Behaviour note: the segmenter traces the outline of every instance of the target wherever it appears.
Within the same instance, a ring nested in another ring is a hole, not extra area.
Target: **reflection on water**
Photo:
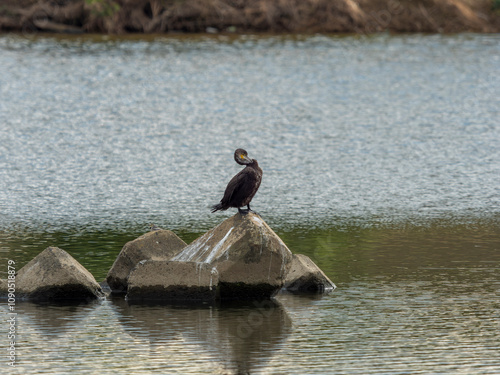
[[[253,373],[256,367],[266,366],[269,359],[286,339],[290,332],[291,322],[283,308],[277,303],[270,301],[256,301],[248,307],[240,306],[218,308],[212,307],[201,308],[185,307],[178,308],[163,306],[156,307],[136,305],[129,306],[124,300],[113,300],[118,318],[127,333],[135,337],[149,339],[151,352],[158,348],[168,347],[180,342],[187,343],[188,347],[194,344],[200,347],[199,352],[212,357],[225,369],[230,369],[238,373]],[[168,368],[168,362],[164,365]]]
[[[500,232],[498,222],[493,220],[471,222],[467,224],[455,224],[446,220],[430,221],[427,226],[407,224],[399,227],[391,226],[358,226],[354,225],[338,227],[300,228],[290,231],[286,231],[274,228],[292,252],[305,254],[315,261],[336,284],[362,279],[384,276],[397,279],[406,278],[419,279],[425,275],[425,269],[453,269],[465,264],[477,267],[485,267],[500,261]],[[85,233],[79,232],[32,233],[28,234],[0,231],[0,263],[6,264],[9,259],[16,261],[18,269],[29,261],[48,246],[58,246],[67,251],[93,274],[98,281],[104,280],[116,257],[125,243],[145,233],[144,227],[125,232],[102,231]],[[188,244],[204,233],[199,232],[175,231],[177,235]],[[0,271],[0,277],[6,277],[6,269]]]
[[[472,294],[462,288],[462,282],[453,282],[443,285],[428,283],[407,284],[382,281],[372,283],[368,289],[365,283],[353,282],[343,291],[321,300],[319,304],[313,307],[303,306],[287,309],[293,322],[300,321],[302,325],[293,332],[300,353],[306,353],[302,359],[293,358],[295,353],[284,351],[279,361],[293,361],[296,366],[311,369],[310,373],[387,374],[416,373],[443,373],[456,374],[497,373],[500,368],[500,361],[495,354],[499,344],[497,331],[500,327],[498,311],[498,281],[496,285],[497,294],[475,289],[478,285],[470,286],[475,290]]]
[[[475,270],[479,277],[475,282],[464,283],[461,279],[446,280],[445,271],[441,271],[442,276],[431,281],[400,282],[377,279],[370,283],[353,281],[329,296],[279,295],[275,302],[255,302],[248,306],[211,306],[197,307],[129,305],[123,300],[111,300],[84,306],[45,306],[28,303],[18,303],[19,365],[14,374],[44,374],[65,373],[69,368],[81,374],[151,373],[274,374],[332,373],[339,374],[396,374],[405,373],[496,374],[500,369],[500,361],[498,357],[500,296],[498,279],[488,280],[489,288],[483,289],[480,281],[482,270]]]
[[[23,302],[16,307],[19,315],[19,373],[31,373],[33,364],[37,364],[37,373],[58,373],[69,367],[80,373],[112,373],[117,370],[108,367],[105,357],[111,354],[115,369],[125,367],[134,373],[147,373],[152,370],[185,373],[199,373],[201,367],[224,372],[241,374],[252,373],[258,368],[266,367],[270,359],[286,340],[291,330],[291,321],[281,304],[271,301],[255,301],[249,306],[176,306],[154,306],[130,305],[121,298],[83,306],[49,306]],[[39,345],[45,342],[51,345]]]
[[[18,303],[20,374],[63,373],[67,367],[84,374],[149,373],[276,374],[353,374],[430,373],[497,374],[500,370],[500,360],[496,354],[500,343],[500,233],[496,224],[478,222],[473,225],[432,225],[428,226],[326,228],[307,231],[280,232],[281,237],[294,252],[309,254],[339,287],[333,294],[323,296],[279,295],[274,303],[254,301],[245,306],[166,306],[132,305],[119,298],[87,305],[69,306],[45,306],[28,303]],[[118,237],[105,238],[102,232],[85,235],[94,239],[93,246],[105,248],[99,241],[109,244],[116,240],[113,251],[104,252],[90,263],[99,280],[103,279],[120,247]],[[70,252],[87,265],[88,240],[83,247],[73,245]],[[0,336],[5,336],[7,324],[0,324]]]

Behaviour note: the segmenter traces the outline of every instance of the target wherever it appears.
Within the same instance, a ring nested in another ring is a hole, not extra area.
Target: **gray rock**
[[[187,245],[183,241],[171,231],[167,230],[155,230],[145,234],[136,239],[125,244],[108,273],[106,279],[109,286],[113,292],[126,292],[128,284],[127,280],[131,271],[140,261],[153,259],[162,260],[168,260],[175,255]]]
[[[237,214],[223,222],[215,228],[206,233],[185,248],[171,259],[176,261],[208,263],[217,270],[219,275],[220,297],[224,299],[244,299],[269,298],[282,287],[290,266],[293,254],[271,228],[257,215],[251,212],[245,215]]]
[[[207,263],[187,262],[183,262],[159,260],[148,260],[142,261],[131,271],[128,281],[128,292],[126,298],[130,301],[139,301],[153,300],[174,301],[178,300],[187,301],[212,301],[216,299],[218,290],[217,286],[219,280],[216,268]]]
[[[34,301],[89,301],[104,296],[100,286],[96,281],[92,274],[70,255],[65,251],[56,247],[48,247],[18,271],[15,281],[16,289],[16,298],[27,299]]]
[[[320,293],[332,291],[337,287],[335,285],[324,273],[310,258],[305,255],[299,254],[294,254],[293,257],[290,269],[286,277],[284,288],[292,292],[297,292]]]

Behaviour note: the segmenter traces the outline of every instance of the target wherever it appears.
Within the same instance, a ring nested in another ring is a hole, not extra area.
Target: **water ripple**
[[[244,147],[259,161],[265,172],[261,189],[255,199],[254,208],[274,222],[288,225],[358,219],[377,221],[381,217],[394,221],[441,216],[488,217],[500,213],[500,169],[498,111],[499,86],[496,63],[500,54],[496,36],[463,35],[444,37],[409,36],[357,38],[353,37],[265,38],[242,37],[236,40],[200,39],[106,40],[26,38],[9,36],[0,37],[0,63],[9,73],[0,78],[2,124],[0,131],[0,205],[2,212],[0,226],[57,227],[63,224],[127,227],[131,224],[158,221],[171,227],[213,224],[217,219],[207,209],[219,200],[226,182],[238,169],[231,159],[234,148]]]

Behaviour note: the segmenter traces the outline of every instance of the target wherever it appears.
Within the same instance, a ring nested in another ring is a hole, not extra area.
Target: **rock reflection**
[[[100,305],[99,301],[88,303],[76,303],[68,304],[67,302],[63,304],[49,303],[51,304],[27,302],[20,302],[16,304],[16,311],[21,318],[32,328],[46,338],[52,338],[62,336],[69,331],[74,330],[74,328],[82,325],[82,324],[96,307]]]
[[[216,359],[224,369],[240,374],[250,373],[270,360],[273,354],[287,338],[291,330],[291,320],[281,304],[271,300],[255,301],[245,305],[239,304],[208,305],[204,306],[154,305],[131,304],[122,299],[113,299],[113,304],[119,320],[125,331],[135,338],[149,339],[152,351],[157,347],[172,345],[178,340],[201,347],[200,355],[208,355]]]

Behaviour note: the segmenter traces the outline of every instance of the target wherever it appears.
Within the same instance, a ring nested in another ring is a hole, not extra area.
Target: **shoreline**
[[[335,34],[369,34],[383,32],[406,33],[496,33],[500,32],[500,1],[496,0],[338,0],[334,2],[327,0],[259,0],[248,2],[241,0],[186,0],[167,3],[163,0],[68,0],[59,4],[48,0],[4,0],[0,6],[0,32],[84,34],[197,34],[201,33],[216,34],[314,34],[318,33]]]

